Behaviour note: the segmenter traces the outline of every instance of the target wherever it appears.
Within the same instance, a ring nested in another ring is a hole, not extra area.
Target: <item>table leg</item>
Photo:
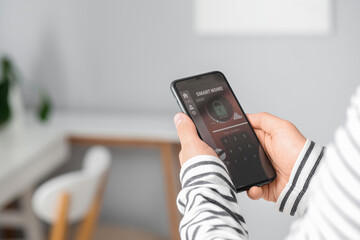
[[[21,200],[21,204],[23,208],[24,219],[25,224],[25,228],[27,239],[32,240],[40,240],[44,239],[44,237],[40,221],[39,220],[34,214],[31,203],[32,201],[32,196],[33,192],[32,189],[29,189],[22,198]]]
[[[170,240],[176,240],[180,239],[179,232],[178,227],[179,229],[179,214],[176,205],[176,200],[177,192],[175,189],[177,184],[175,184],[174,163],[173,158],[174,160],[174,151],[172,143],[163,143],[160,147],[164,174],[166,191],[167,204],[168,210],[170,234]],[[178,174],[176,177],[178,178]]]
[[[178,143],[173,143],[172,146],[172,160],[175,186],[175,191],[176,195],[178,194],[181,189],[181,185],[179,176],[181,168],[179,160],[179,153],[181,149],[181,145]],[[181,215],[179,211],[177,211],[179,216],[180,219],[181,217]]]

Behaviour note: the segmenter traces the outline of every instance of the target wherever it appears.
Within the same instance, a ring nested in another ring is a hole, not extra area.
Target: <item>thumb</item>
[[[260,199],[263,195],[263,189],[260,187],[259,187],[253,186],[255,187],[251,187],[247,192],[248,197],[252,199],[252,200],[256,200]]]
[[[196,128],[193,122],[186,114],[182,113],[177,113],[174,118],[174,122],[176,126],[178,135],[181,143],[182,148],[183,147],[192,143],[197,140],[200,140],[198,136]]]

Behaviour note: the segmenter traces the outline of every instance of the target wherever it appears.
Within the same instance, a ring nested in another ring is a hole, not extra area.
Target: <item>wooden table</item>
[[[180,169],[178,158],[178,154],[180,147],[175,128],[173,124],[173,116],[171,113],[163,114],[156,114],[152,113],[144,114],[127,114],[129,113],[117,114],[101,113],[57,112],[47,124],[40,126],[30,119],[29,124],[37,128],[44,128],[52,131],[63,132],[71,144],[98,144],[110,146],[149,148],[157,148],[161,153],[162,165],[164,176],[167,203],[170,238],[174,240],[180,239],[178,230],[180,218],[176,205],[176,197],[180,187],[178,178]]]

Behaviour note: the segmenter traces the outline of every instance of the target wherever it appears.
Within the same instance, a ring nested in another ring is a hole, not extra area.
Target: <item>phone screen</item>
[[[173,85],[181,105],[194,122],[201,137],[210,147],[212,147],[227,167],[231,178],[238,191],[245,190],[254,185],[261,185],[272,181],[276,175],[274,170],[258,139],[248,121],[242,109],[223,74],[219,72],[210,73],[180,80],[174,82]]]

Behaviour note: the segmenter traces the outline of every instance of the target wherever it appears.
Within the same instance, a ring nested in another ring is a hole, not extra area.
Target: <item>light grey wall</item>
[[[0,53],[7,52],[15,58],[27,79],[27,83],[44,85],[50,89],[58,108],[78,110],[165,112],[173,113],[178,110],[169,90],[169,84],[173,79],[216,69],[226,74],[244,108],[249,112],[267,111],[293,121],[305,135],[321,143],[330,142],[334,129],[344,120],[345,108],[360,78],[360,14],[360,2],[351,0],[334,1],[334,33],[326,37],[215,37],[207,38],[196,35],[193,29],[193,0],[154,0],[150,1],[128,0],[117,1],[105,0],[52,1],[40,0],[0,0]],[[120,170],[130,168],[145,179],[150,178],[149,168],[158,175],[162,173],[158,163],[158,153],[152,151],[136,152],[132,150],[113,150],[116,159],[105,200],[102,218],[107,221],[119,221],[125,224],[137,224],[165,235],[167,231],[165,213],[163,206],[161,177],[153,178],[152,192],[134,187],[127,187],[126,191],[119,190],[118,185],[125,189],[124,179],[133,176],[134,172]],[[272,238],[277,239],[285,236],[291,218],[276,213],[271,204],[246,200],[244,195],[242,205],[249,227],[252,239]],[[151,203],[147,203],[149,211],[131,204],[130,194],[134,194],[136,204],[143,193],[143,199],[152,198]],[[81,157],[81,149],[75,149],[78,153],[77,162]],[[158,219],[157,223],[146,221],[152,218]]]

